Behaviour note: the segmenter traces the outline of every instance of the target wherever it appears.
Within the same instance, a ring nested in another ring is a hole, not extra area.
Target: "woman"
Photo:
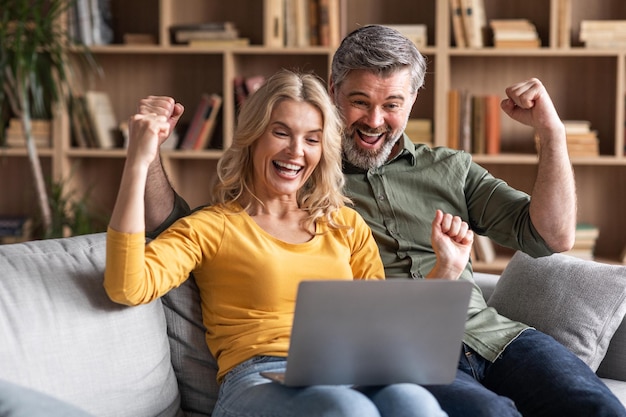
[[[207,344],[217,360],[220,392],[213,416],[249,416],[264,415],[287,416],[351,415],[366,416],[434,416],[445,415],[431,395],[421,387],[413,384],[399,384],[367,390],[367,395],[347,386],[317,386],[295,389],[270,382],[259,375],[260,371],[280,371],[285,369],[297,284],[304,279],[384,279],[383,266],[369,228],[355,211],[345,206],[347,200],[342,193],[340,121],[322,83],[315,76],[282,71],[272,77],[249,99],[241,110],[232,145],[218,162],[218,180],[213,190],[211,205],[177,221],[148,245],[144,245],[144,192],[149,164],[157,157],[159,137],[167,136],[170,127],[166,116],[145,113],[132,116],[130,123],[130,143],[120,189],[108,230],[105,288],[113,301],[131,305],[150,302],[178,286],[193,272],[201,294]],[[438,212],[433,227],[433,236],[441,242],[441,270],[456,278],[467,261],[472,235],[460,220]]]

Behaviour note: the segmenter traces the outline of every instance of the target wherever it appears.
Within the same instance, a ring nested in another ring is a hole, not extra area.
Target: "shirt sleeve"
[[[350,212],[353,217],[352,223],[355,230],[351,233],[352,239],[352,252],[350,262],[354,279],[384,279],[384,269],[378,247],[373,237],[372,231],[361,216],[355,211],[351,209],[344,209]]]
[[[553,253],[532,223],[529,210],[531,197],[527,194],[512,187],[502,180],[495,178],[487,170],[471,161],[466,181],[465,192],[470,222],[473,230],[480,234],[487,235],[497,243],[501,245],[522,251],[534,257],[545,256]]]

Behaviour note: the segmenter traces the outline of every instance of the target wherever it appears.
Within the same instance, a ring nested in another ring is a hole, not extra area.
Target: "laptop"
[[[285,373],[263,372],[263,376],[288,386],[329,385],[345,384],[354,385],[384,385],[407,382],[425,385],[452,383],[456,375],[472,286],[469,281],[391,279],[382,281],[366,280],[345,281],[333,280],[303,281],[298,288],[293,325]]]

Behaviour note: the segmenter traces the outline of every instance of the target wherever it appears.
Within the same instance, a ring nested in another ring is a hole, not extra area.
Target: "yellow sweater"
[[[311,279],[383,279],[384,273],[378,250],[369,228],[358,214],[350,208],[342,208],[335,217],[338,223],[352,226],[352,233],[345,230],[331,231],[322,223],[317,225],[317,235],[307,243],[291,244],[279,240],[262,230],[246,212],[231,213],[219,207],[208,207],[178,221],[146,246],[143,233],[121,233],[109,228],[107,235],[107,254],[104,286],[111,299],[122,304],[134,305],[150,302],[183,283],[192,271],[200,291],[207,343],[219,366],[218,380],[239,363],[258,355],[287,356],[297,286],[300,281]]]

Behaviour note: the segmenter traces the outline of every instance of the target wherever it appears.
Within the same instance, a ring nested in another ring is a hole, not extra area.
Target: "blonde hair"
[[[232,144],[224,153],[217,165],[218,180],[213,189],[211,203],[226,205],[230,203],[246,201],[250,204],[250,198],[256,198],[252,190],[253,169],[252,158],[252,146],[262,135],[269,125],[272,112],[277,105],[284,100],[292,100],[310,104],[319,110],[323,119],[322,152],[320,162],[304,185],[297,193],[297,201],[300,208],[308,212],[304,226],[309,226],[318,220],[326,221],[331,228],[344,228],[333,221],[332,213],[350,201],[342,192],[345,182],[341,167],[341,121],[321,79],[313,74],[281,70],[272,76],[253,94],[248,98],[240,110]]]

